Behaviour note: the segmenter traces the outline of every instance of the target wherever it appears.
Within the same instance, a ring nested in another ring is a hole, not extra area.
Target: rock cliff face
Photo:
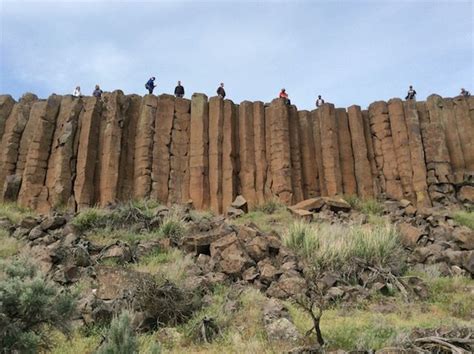
[[[228,100],[196,94],[189,100],[166,95],[154,96],[124,95],[122,91],[103,94],[101,101],[91,97],[76,98],[54,95],[43,101],[31,94],[25,94],[17,103],[8,95],[0,96],[0,201],[17,201],[20,205],[44,212],[57,208],[78,209],[95,205],[104,206],[117,201],[149,197],[165,203],[187,203],[191,200],[196,208],[223,213],[237,195],[243,195],[251,208],[274,198],[290,205],[310,197],[356,194],[363,198],[384,197],[409,200],[420,207],[457,202],[469,202],[474,178],[474,97],[443,98],[433,94],[424,102],[408,102],[397,99],[375,102],[365,111],[358,106],[339,109],[328,103],[313,111],[299,111],[278,98],[268,104],[245,101],[238,105]]]

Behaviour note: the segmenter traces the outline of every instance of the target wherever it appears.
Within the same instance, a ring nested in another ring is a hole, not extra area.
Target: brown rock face
[[[357,187],[355,175],[354,157],[353,154],[351,140],[351,135],[349,129],[348,115],[345,109],[339,108],[335,110],[336,115],[336,119],[338,138],[340,158],[341,175],[342,175],[343,192],[348,195],[355,195],[357,192]]]
[[[202,94],[195,94],[191,101],[168,95],[152,96],[125,95],[120,91],[103,94],[102,100],[91,97],[52,96],[47,100],[37,100],[36,96],[27,94],[16,104],[10,96],[0,96],[0,199],[16,200],[21,204],[44,212],[64,206],[75,209],[149,197],[168,204],[180,203],[221,213],[229,209],[238,195],[243,196],[249,209],[275,198],[289,206],[304,201],[302,211],[308,199],[353,194],[366,198],[386,197],[409,200],[413,205],[404,212],[415,215],[420,208],[452,203],[472,203],[473,143],[474,99],[467,98],[444,99],[436,95],[430,96],[426,103],[393,99],[386,103],[381,101],[371,104],[367,112],[354,105],[347,110],[327,104],[311,112],[299,111],[279,98],[268,104],[246,101],[239,105],[216,97],[209,100]],[[339,205],[332,205],[328,198],[322,198],[328,209],[342,210]]]
[[[201,209],[206,209],[209,205],[209,159],[208,155],[209,149],[209,111],[207,97],[203,94],[193,94],[191,104],[190,140],[189,162],[190,172],[190,187],[189,191],[190,197],[193,201],[196,208]]]
[[[354,172],[357,185],[357,194],[363,198],[370,198],[374,196],[373,182],[372,179],[371,167],[368,156],[369,156],[364,129],[364,123],[362,113],[359,106],[352,106],[348,108],[348,117],[354,162]]]

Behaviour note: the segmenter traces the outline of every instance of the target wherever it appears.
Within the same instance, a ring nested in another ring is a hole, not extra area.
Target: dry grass
[[[35,214],[30,210],[19,206],[14,203],[0,203],[0,218],[6,218],[15,224],[19,223],[24,217],[29,216],[34,216]]]
[[[466,226],[473,230],[474,230],[474,212],[472,211],[458,211],[453,214],[453,216],[454,220],[458,223],[462,225]]]
[[[16,255],[19,251],[23,245],[23,242],[12,237],[9,234],[6,230],[0,229],[0,258],[7,258]]]

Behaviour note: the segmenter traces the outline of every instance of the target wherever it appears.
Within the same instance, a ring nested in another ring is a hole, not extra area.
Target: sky
[[[356,104],[366,107],[373,101],[405,96],[409,85],[413,85],[420,101],[433,93],[449,97],[457,96],[462,86],[474,93],[474,0],[425,1],[421,0],[350,0],[220,1],[144,1],[106,0],[46,1],[0,0],[0,94],[10,94],[17,100],[24,92],[33,92],[43,99],[52,93],[70,94],[78,84],[84,94],[91,94],[96,83],[105,91],[120,89],[127,94],[136,93],[142,95],[146,93],[144,85],[150,76],[155,76],[158,85],[154,94],[173,93],[177,80],[182,80],[188,99],[195,91],[214,97],[219,82],[224,82],[228,98],[237,103],[247,100],[268,102],[277,96],[283,86],[298,109],[313,109],[317,94],[340,108]]]

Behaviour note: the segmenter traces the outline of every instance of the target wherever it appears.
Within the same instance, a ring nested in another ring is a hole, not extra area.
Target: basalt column
[[[99,130],[101,118],[102,102],[94,97],[83,98],[83,109],[79,119],[79,138],[77,156],[76,169],[77,173],[74,184],[74,195],[78,210],[79,209],[91,206],[95,203],[94,189],[94,180],[96,161],[98,154],[98,150]]]
[[[262,205],[265,201],[265,188],[267,172],[266,146],[265,133],[265,108],[263,102],[258,101],[253,103],[253,119],[254,141],[255,152],[256,170],[255,184],[256,188],[256,203]]]
[[[2,138],[5,128],[6,121],[10,114],[12,110],[15,103],[15,100],[9,95],[0,95],[0,144],[2,139]]]
[[[450,156],[446,142],[445,132],[443,128],[442,119],[440,112],[438,96],[433,95],[427,98],[426,104],[422,102],[417,103],[417,108],[420,120],[423,143],[427,167],[427,180],[430,197],[433,203],[442,203],[452,200],[454,190],[452,185],[453,179]]]
[[[241,194],[245,197],[250,207],[254,207],[257,203],[255,182],[256,174],[255,148],[254,141],[254,133],[253,104],[248,101],[243,101],[239,107],[239,143],[240,151],[239,155],[240,159],[240,166],[239,177],[241,190]]]
[[[53,95],[48,98],[46,105],[42,111],[37,113],[41,114],[36,129],[30,142],[24,171],[22,184],[19,195],[18,201],[21,206],[31,208],[45,213],[49,209],[47,205],[48,191],[45,185],[45,180],[47,172],[53,136],[55,129],[57,117],[61,101],[61,96]]]
[[[388,197],[400,200],[403,196],[402,188],[400,180],[395,152],[391,130],[387,104],[383,101],[373,102],[369,107],[369,113],[371,130],[373,137],[375,158],[379,175],[379,180],[381,185],[381,189]]]
[[[372,177],[372,183],[373,195],[377,196],[381,194],[381,184],[379,178],[379,172],[377,166],[374,149],[374,145],[370,122],[369,114],[368,110],[362,110],[362,117],[364,126],[364,130],[365,140],[367,148],[367,156],[370,164],[370,168]]]
[[[268,111],[268,115],[271,138],[270,142],[271,158],[270,162],[271,166],[272,182],[272,194],[282,202],[287,205],[291,205],[293,201],[292,180],[291,161],[289,123],[289,115],[288,106],[285,100],[277,98],[272,101]]]
[[[133,199],[134,193],[134,167],[135,151],[137,128],[141,107],[142,98],[137,95],[127,95],[128,104],[127,109],[124,119],[122,133],[122,152],[120,158],[120,160],[118,194],[118,200],[129,200]]]
[[[77,153],[74,145],[78,124],[79,116],[81,112],[83,104],[81,99],[68,95],[62,99],[52,143],[51,152],[48,163],[48,169],[46,179],[46,186],[48,190],[48,203],[49,207],[63,207],[69,205],[75,210],[75,202],[70,200],[73,190],[73,177],[75,177],[75,157]]]
[[[175,98],[174,118],[172,132],[170,167],[169,194],[168,201],[170,204],[187,202],[189,198],[189,161],[188,156],[189,152],[190,102],[189,100],[182,98]]]
[[[232,202],[238,194],[238,172],[239,150],[239,129],[238,112],[236,107],[232,101],[228,100],[224,100],[224,108],[223,137],[222,152],[223,156],[222,165],[222,193],[223,195],[222,200],[223,208],[225,209],[230,206]]]
[[[27,94],[22,97],[18,103],[14,104],[8,117],[5,121],[4,130],[0,143],[0,201],[4,200],[8,187],[6,183],[6,180],[11,178],[15,173],[20,147],[20,143],[22,135],[29,119],[31,107],[37,99],[37,96],[31,94]],[[17,195],[11,196],[11,195],[6,199],[15,199]],[[14,194],[18,194],[18,186],[16,189]],[[29,143],[24,146],[28,147]],[[21,175],[16,178],[20,179]]]
[[[424,206],[428,207],[431,206],[431,201],[428,194],[427,179],[425,159],[418,112],[416,106],[416,102],[409,100],[406,101],[404,106],[406,123],[408,136],[411,161],[413,172],[412,178],[413,188],[416,199],[416,204],[419,206]]]
[[[312,125],[311,122],[311,114],[307,111],[299,111],[298,113],[300,144],[301,157],[302,163],[303,191],[305,200],[319,195],[319,189],[317,165],[315,162],[315,148]]]
[[[148,197],[151,189],[151,175],[152,163],[153,139],[157,106],[157,97],[153,95],[145,95],[142,101],[140,113],[137,127],[135,148],[134,169],[134,197],[137,199]]]
[[[342,180],[339,156],[339,148],[337,126],[334,105],[330,104],[325,104],[317,110],[320,116],[319,122],[322,156],[322,162],[324,181],[328,195],[333,196],[338,195],[343,193]]]
[[[338,138],[341,170],[343,189],[344,194],[351,195],[355,195],[357,192],[357,185],[355,176],[354,159],[351,141],[351,135],[349,129],[348,115],[344,108],[339,108],[335,110],[336,118]]]
[[[118,195],[120,156],[122,152],[122,132],[125,119],[125,113],[128,108],[129,101],[122,91],[118,90],[112,93],[103,95],[104,101],[104,109],[102,113],[100,135],[100,140],[96,173],[96,193],[98,203],[102,206],[118,201]]]
[[[317,168],[318,173],[319,189],[321,196],[327,196],[328,194],[327,187],[325,181],[325,177],[322,158],[322,152],[321,133],[320,129],[321,113],[321,108],[311,111],[311,122],[314,140],[315,152],[314,157],[315,155],[315,165]]]
[[[466,98],[466,97],[459,96],[453,99],[454,109],[454,114],[459,135],[461,146],[463,153],[466,171],[467,175],[474,176],[474,117],[470,117],[469,101],[470,97]]]
[[[209,129],[209,109],[206,95],[196,93],[192,95],[191,108],[190,139],[190,197],[197,209],[205,209],[209,207],[209,159],[208,155],[209,149],[209,137],[208,133]]]
[[[153,153],[152,172],[151,176],[152,180],[152,191],[151,196],[163,203],[167,203],[168,199],[168,188],[170,172],[170,151],[171,137],[174,115],[175,100],[174,96],[164,94],[159,96],[158,100],[155,124],[155,129],[153,149]]]
[[[374,197],[374,193],[371,168],[368,156],[368,152],[364,128],[364,121],[360,107],[354,105],[348,108],[348,119],[350,130],[351,139],[354,161],[354,171],[357,184],[357,193],[360,197],[365,199]]]
[[[210,199],[210,209],[216,213],[222,213],[223,209],[222,198],[223,174],[223,150],[222,152],[223,142],[224,114],[224,102],[222,98],[216,96],[209,99],[209,177]]]
[[[298,113],[295,105],[291,105],[293,106],[289,106],[289,120],[288,124],[289,128],[290,140],[291,167],[292,177],[293,203],[296,203],[304,199],[303,193],[302,180],[302,169],[301,165],[300,142],[298,122]]]
[[[399,99],[391,99],[388,103],[390,126],[394,147],[395,154],[404,198],[415,202],[415,196],[413,191],[411,158],[409,144],[407,129],[405,122],[405,116],[403,102]]]

